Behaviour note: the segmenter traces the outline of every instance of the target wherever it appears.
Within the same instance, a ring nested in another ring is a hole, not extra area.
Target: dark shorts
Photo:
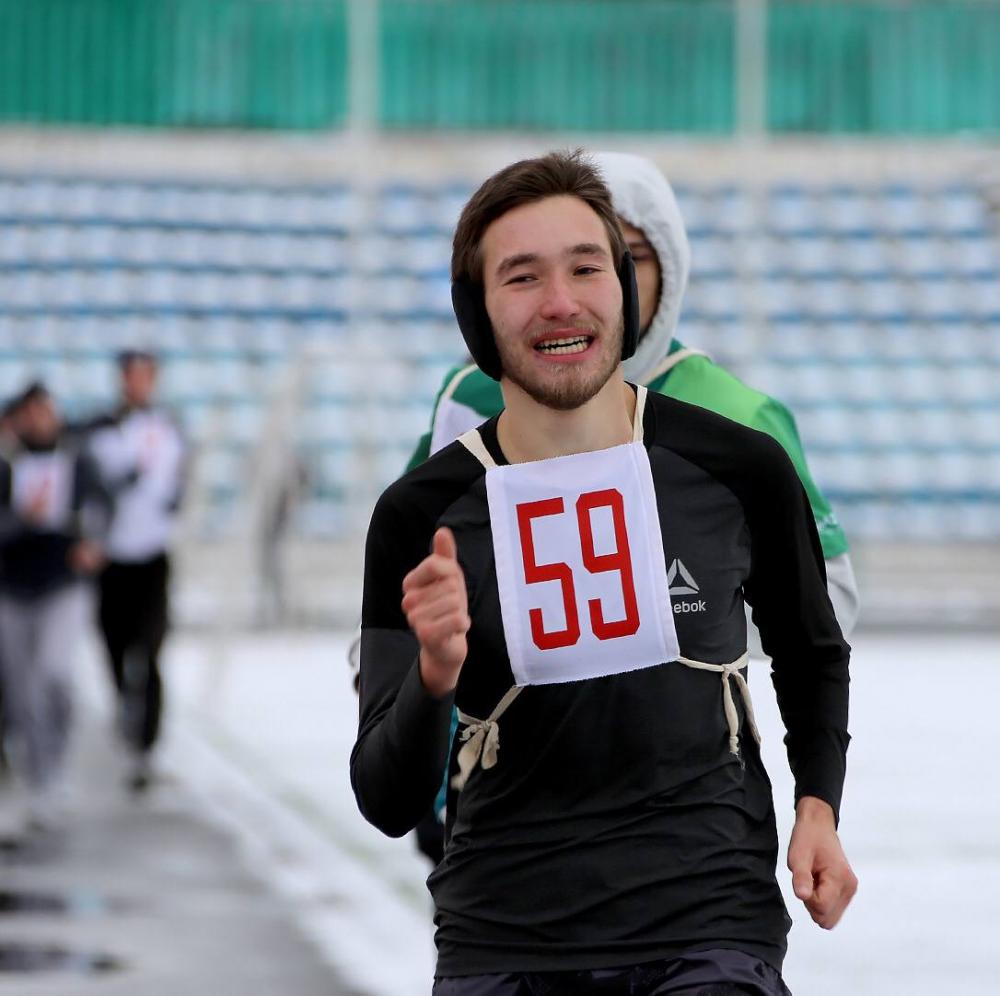
[[[778,971],[766,963],[746,953],[731,949],[713,949],[693,952],[670,959],[623,968],[561,972],[509,973],[435,978],[432,996],[791,996]]]

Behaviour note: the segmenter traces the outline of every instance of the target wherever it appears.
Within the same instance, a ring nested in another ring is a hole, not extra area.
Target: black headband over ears
[[[502,372],[501,360],[496,345],[493,330],[486,308],[483,285],[465,279],[452,282],[452,301],[458,324],[472,358],[482,371],[499,382]],[[624,331],[622,349],[622,361],[634,355],[638,342],[640,329],[639,303],[634,264],[630,253],[625,251],[617,271],[622,288]]]

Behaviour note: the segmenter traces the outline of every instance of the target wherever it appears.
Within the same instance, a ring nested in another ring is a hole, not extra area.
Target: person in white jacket
[[[118,357],[123,401],[117,410],[93,426],[90,444],[105,487],[112,497],[112,512],[106,542],[107,565],[99,577],[99,620],[118,697],[120,731],[135,757],[129,785],[136,791],[147,788],[150,778],[150,756],[158,737],[163,697],[159,655],[168,627],[169,550],[184,487],[186,442],[171,413],[153,403],[158,371],[156,358],[150,353],[129,350]]]

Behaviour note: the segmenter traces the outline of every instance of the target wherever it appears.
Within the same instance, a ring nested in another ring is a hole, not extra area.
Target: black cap
[[[36,380],[31,382],[19,393],[12,398],[7,404],[5,411],[6,414],[12,413],[24,405],[32,401],[52,397],[49,391],[42,380]]]
[[[117,356],[117,363],[120,369],[124,369],[134,362],[146,362],[157,366],[157,358],[155,354],[148,350],[134,349],[126,349],[119,352]]]

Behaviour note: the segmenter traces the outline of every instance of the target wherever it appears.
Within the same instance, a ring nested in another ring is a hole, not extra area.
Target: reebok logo
[[[699,586],[690,572],[679,558],[675,558],[668,568],[667,579],[669,594],[673,596],[696,595],[700,593]],[[686,600],[672,600],[672,606],[674,614],[698,613],[706,610],[707,604],[703,598],[694,601]]]
[[[679,602],[673,603],[673,610],[674,614],[681,614],[703,612],[706,608],[706,604],[705,600],[699,600],[696,602]]]
[[[670,594],[686,595],[699,594],[698,584],[688,570],[679,559],[674,559],[667,571],[667,581]],[[675,583],[679,574],[683,583]]]

